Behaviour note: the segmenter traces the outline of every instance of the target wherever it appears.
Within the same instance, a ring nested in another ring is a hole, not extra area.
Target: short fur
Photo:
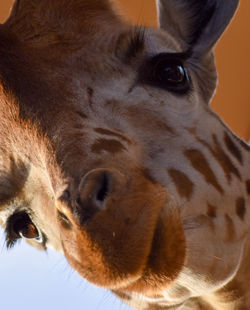
[[[237,7],[238,1],[157,0],[160,29],[133,27],[122,20],[107,0],[17,0],[6,23],[0,26],[0,223],[6,230],[8,244],[13,245],[23,231],[8,231],[21,225],[10,225],[14,213],[27,213],[32,230],[31,236],[26,226],[25,234],[27,241],[34,246],[45,249],[50,247],[63,252],[73,268],[92,283],[110,289],[125,302],[136,309],[207,309],[250,309],[250,295],[248,287],[250,278],[249,261],[250,148],[230,131],[208,105],[216,86],[216,72],[213,53],[213,46],[227,26]],[[172,83],[170,87],[160,81],[148,83],[157,76],[158,61],[164,55],[179,62],[188,76],[188,90],[178,93]],[[32,237],[39,232],[42,242]]]

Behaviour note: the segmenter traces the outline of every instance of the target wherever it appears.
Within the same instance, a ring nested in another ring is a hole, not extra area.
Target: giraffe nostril
[[[100,187],[98,192],[97,193],[96,197],[97,201],[98,201],[102,203],[104,202],[106,197],[107,197],[109,190],[109,179],[106,173],[104,171],[101,177],[101,187]]]
[[[75,216],[79,216],[81,224],[84,224],[93,217],[96,213],[101,212],[110,207],[110,203],[111,203],[113,195],[119,194],[125,183],[125,177],[118,171],[113,169],[102,168],[92,170],[82,177],[77,191],[75,195]],[[110,197],[111,199],[107,199]]]
[[[92,171],[85,176],[83,178],[79,186],[79,192],[75,202],[77,206],[81,209],[81,213],[89,213],[93,214],[99,210],[104,210],[105,206],[106,199],[110,191],[111,183],[111,179],[110,181],[111,176],[109,172],[103,169],[102,170]]]

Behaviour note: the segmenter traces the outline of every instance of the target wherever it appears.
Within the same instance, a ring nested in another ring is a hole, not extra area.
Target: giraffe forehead
[[[123,73],[123,77],[129,76],[129,71],[139,71],[139,67],[145,59],[161,53],[179,53],[184,52],[179,45],[177,40],[165,31],[149,27],[137,27],[127,26],[123,28],[118,28],[112,32],[108,31],[103,33],[95,33],[96,37],[93,42],[81,48],[78,54],[79,59],[81,59],[81,66],[84,67],[84,72],[79,73],[82,75],[95,77],[96,82],[105,75],[110,78],[112,74],[119,73]]]

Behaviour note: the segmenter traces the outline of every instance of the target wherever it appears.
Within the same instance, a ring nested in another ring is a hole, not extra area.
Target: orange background
[[[217,66],[219,74],[219,85],[215,96],[212,103],[213,108],[238,135],[247,140],[250,138],[250,48],[250,0],[241,0],[239,9],[230,27],[217,46],[215,51],[216,53]],[[115,0],[126,18],[137,24],[156,25],[156,12],[154,0]],[[9,13],[13,0],[1,0],[0,7],[0,23],[5,20]]]

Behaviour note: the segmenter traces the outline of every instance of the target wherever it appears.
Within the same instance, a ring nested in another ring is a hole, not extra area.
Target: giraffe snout
[[[58,200],[59,218],[59,226],[64,253],[70,265],[89,281],[97,285],[112,289],[120,287],[130,286],[142,277],[145,269],[149,268],[150,272],[157,266],[155,272],[161,275],[166,273],[169,269],[169,256],[173,251],[173,244],[179,244],[179,238],[175,238],[179,222],[171,218],[172,211],[168,217],[167,230],[164,234],[160,218],[165,214],[163,210],[169,205],[171,198],[166,190],[159,184],[153,183],[139,170],[128,171],[124,174],[115,168],[98,168],[90,171],[81,178],[78,184],[72,183],[67,195]],[[170,251],[160,251],[160,257],[151,256],[151,250],[158,248],[158,239],[170,244]],[[143,278],[140,285],[148,281]],[[176,265],[176,255],[174,254],[173,260]],[[182,254],[180,260],[184,259]]]

